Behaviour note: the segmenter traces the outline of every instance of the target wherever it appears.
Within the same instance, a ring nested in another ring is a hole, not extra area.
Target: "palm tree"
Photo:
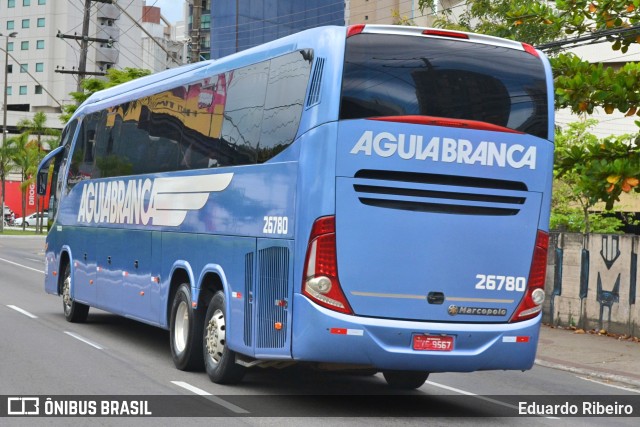
[[[22,179],[21,189],[22,195],[22,211],[23,217],[26,216],[26,201],[27,189],[33,182],[35,178],[35,172],[40,156],[40,151],[35,141],[30,141],[28,133],[23,133],[6,141],[10,144],[14,145],[16,150],[14,153],[12,160],[21,173]],[[22,226],[23,230],[27,229],[24,220]]]
[[[47,117],[45,113],[41,112],[34,113],[33,119],[22,119],[17,124],[18,129],[24,134],[28,136],[35,136],[37,144],[38,154],[37,156],[30,152],[30,160],[35,161],[35,165],[28,165],[23,171],[26,175],[26,181],[24,176],[21,188],[23,186],[23,199],[26,197],[25,194],[29,185],[33,184],[35,178],[38,161],[43,157],[44,149],[42,136],[60,136],[60,130],[49,128],[46,125]],[[52,149],[59,145],[59,138],[54,139],[47,139],[48,148]],[[41,220],[38,215],[36,226],[36,232],[40,232],[42,228]],[[37,196],[36,211],[40,213],[41,196]],[[25,213],[23,205],[23,213]]]
[[[0,232],[4,232],[4,217],[5,195],[6,194],[5,185],[8,174],[14,169],[13,159],[16,151],[16,147],[8,141],[4,145],[0,145],[0,173],[1,189],[0,204],[2,212],[2,220],[0,223]]]
[[[33,119],[22,119],[17,124],[18,129],[22,132],[32,136],[36,136],[37,143],[39,148],[42,149],[42,136],[60,136],[60,130],[49,128],[46,125],[47,117],[44,112],[38,112],[34,114]]]

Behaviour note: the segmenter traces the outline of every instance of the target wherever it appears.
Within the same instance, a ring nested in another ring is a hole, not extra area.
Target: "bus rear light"
[[[527,320],[536,316],[542,309],[542,304],[545,298],[544,287],[546,277],[547,257],[549,238],[548,233],[538,230],[531,268],[526,292],[517,309],[509,322],[517,322]]]
[[[524,43],[522,43],[522,44],[524,51],[534,56],[539,58],[539,55],[537,50],[532,46],[528,44]]]
[[[453,31],[442,30],[432,29],[427,29],[422,32],[422,34],[432,36],[445,37],[461,39],[469,39],[469,36],[467,34]]]
[[[335,216],[320,218],[314,223],[308,245],[304,269],[302,293],[316,303],[326,308],[347,314],[353,313],[342,290],[338,279],[335,226]]]
[[[347,34],[346,38],[362,33],[365,27],[365,24],[359,24],[355,25],[352,25],[347,28]]]

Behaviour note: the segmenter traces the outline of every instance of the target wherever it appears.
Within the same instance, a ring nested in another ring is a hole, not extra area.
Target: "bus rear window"
[[[526,52],[498,46],[447,39],[378,34],[360,34],[347,39],[340,114],[340,119],[357,119],[384,116],[420,115],[443,118],[470,120],[485,122],[548,139],[548,106],[544,67],[540,59]]]

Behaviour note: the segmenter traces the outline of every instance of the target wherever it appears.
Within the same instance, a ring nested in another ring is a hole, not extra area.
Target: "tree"
[[[40,158],[44,153],[45,147],[43,147],[42,136],[59,137],[57,138],[48,138],[46,142],[49,150],[56,148],[59,144],[60,130],[50,128],[46,127],[47,117],[44,112],[38,112],[34,114],[33,119],[23,119],[18,122],[17,126],[20,131],[28,136],[35,136],[38,149],[40,152]],[[42,226],[40,216],[37,216],[36,232],[41,232]],[[41,196],[37,196],[37,212],[41,212],[42,198]],[[35,172],[31,175],[35,176]]]
[[[455,30],[467,31],[516,40],[531,44],[543,43],[558,39],[563,33],[563,29],[559,24],[551,25],[541,25],[537,22],[523,21],[516,23],[516,19],[510,17],[514,10],[519,10],[525,7],[530,7],[540,14],[546,15],[551,13],[546,2],[522,0],[476,0],[459,5],[439,10],[436,17],[435,26]],[[419,0],[419,7],[424,14],[426,9],[435,10],[435,0]]]
[[[555,181],[554,192],[553,215],[565,217],[569,220],[574,214],[575,206],[581,206],[584,227],[578,227],[588,234],[591,230],[592,220],[600,218],[588,213],[598,201],[604,201],[606,210],[610,210],[623,192],[637,191],[639,181],[634,177],[640,173],[640,147],[634,142],[630,142],[630,135],[625,135],[600,139],[588,131],[598,123],[594,118],[569,124],[567,129],[556,132],[556,154],[554,166]]]
[[[77,103],[63,106],[63,114],[59,117],[63,123],[67,123],[80,104],[86,100],[96,92],[105,89],[151,74],[151,70],[132,68],[127,67],[122,70],[111,68],[106,71],[106,80],[102,78],[89,78],[82,81],[82,86],[84,90],[81,92],[71,92],[70,95]]]
[[[15,151],[12,158],[13,162],[20,171],[22,177],[20,186],[22,195],[22,209],[23,217],[26,216],[26,202],[27,190],[31,184],[33,184],[35,179],[37,166],[42,157],[40,149],[35,140],[30,142],[29,134],[23,133],[18,136],[8,139],[7,142],[15,147]],[[27,229],[24,220],[22,226],[23,230]]]
[[[16,148],[8,139],[5,144],[0,147],[0,171],[1,191],[0,202],[2,213],[2,220],[0,223],[0,232],[4,232],[4,212],[6,188],[6,180],[9,174],[13,169],[13,159],[15,155]]]

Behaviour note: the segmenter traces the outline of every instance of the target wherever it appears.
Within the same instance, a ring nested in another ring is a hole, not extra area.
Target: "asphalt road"
[[[351,376],[315,372],[298,368],[283,370],[257,370],[248,374],[239,386],[222,386],[211,383],[204,372],[183,372],[175,369],[171,360],[168,332],[163,330],[93,309],[86,324],[71,324],[64,320],[61,298],[45,294],[43,286],[43,238],[0,236],[0,400],[13,396],[51,396],[70,395],[90,399],[94,396],[126,396],[144,398],[159,395],[168,403],[156,408],[156,414],[171,414],[171,402],[188,397],[196,413],[205,406],[215,416],[225,416],[224,425],[424,425],[427,418],[430,425],[603,425],[637,425],[638,418],[608,418],[504,417],[521,400],[530,401],[527,396],[550,395],[560,404],[574,395],[593,395],[594,402],[606,395],[639,397],[636,391],[584,379],[569,373],[538,366],[527,372],[484,372],[431,375],[428,382],[417,391],[397,392],[388,389],[382,376]],[[74,418],[73,423],[84,425],[119,425],[123,423],[139,425],[172,425],[181,422],[182,418],[84,418]],[[0,425],[69,425],[69,418],[30,418],[0,418]],[[190,424],[211,424],[211,418],[189,418]]]

